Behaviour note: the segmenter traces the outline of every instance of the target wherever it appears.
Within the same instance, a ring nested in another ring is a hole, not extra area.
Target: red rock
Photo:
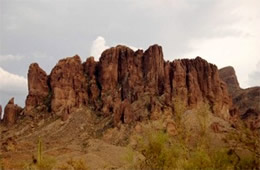
[[[226,84],[220,80],[217,67],[198,57],[195,59],[185,59],[165,62],[163,56],[162,47],[158,45],[154,45],[150,47],[144,52],[141,50],[134,51],[127,47],[119,45],[104,51],[101,56],[100,61],[96,62],[93,57],[88,58],[82,65],[79,56],[70,57],[59,61],[52,71],[49,78],[45,75],[38,78],[30,78],[31,83],[35,79],[35,83],[40,82],[44,82],[30,89],[27,107],[34,108],[38,103],[42,104],[42,99],[46,96],[49,89],[51,90],[51,111],[67,119],[68,115],[76,108],[82,105],[92,105],[97,110],[102,112],[104,116],[113,116],[115,125],[119,123],[130,123],[137,120],[156,119],[160,118],[162,112],[165,106],[173,108],[173,99],[177,98],[181,98],[188,107],[192,108],[202,102],[208,102],[213,112],[221,117],[228,118],[229,112],[232,103],[228,94]],[[34,94],[32,89],[39,89],[35,100],[30,94]],[[33,75],[37,71],[29,71]]]
[[[119,101],[121,100],[117,99],[113,106],[114,110],[114,123],[117,124],[120,122],[129,124],[130,123],[134,120],[135,120],[135,115],[133,114],[130,102],[126,99],[123,101]]]
[[[239,85],[236,74],[234,68],[229,66],[230,67],[226,67],[219,70],[220,76],[220,77],[227,85],[229,93],[232,97],[233,103],[238,109],[240,113],[240,115],[242,115],[246,113],[248,109],[254,110],[254,112],[257,112],[259,116],[260,114],[260,103],[259,105],[260,97],[260,86],[243,89],[239,86]]]
[[[164,75],[165,77],[164,70],[164,61],[163,56],[162,47],[157,45],[152,45],[154,46],[150,46],[145,52],[143,56],[143,68],[144,82],[146,90],[147,91],[152,92],[150,93],[155,94],[159,95],[163,94],[164,86]]]
[[[34,114],[34,110],[36,107],[45,106],[48,104],[48,95],[50,95],[50,91],[48,85],[48,77],[45,71],[42,70],[37,63],[34,63],[30,65],[28,73],[28,89],[29,93],[26,100],[25,113],[27,115],[32,115]]]
[[[127,99],[130,103],[137,99],[140,94],[143,93],[143,86],[144,88],[142,77],[143,77],[142,70],[142,58],[143,52],[144,51],[140,50],[134,53],[131,49],[125,48],[125,52],[121,52],[119,58],[119,68],[118,72],[119,78],[118,82],[120,87],[121,99],[123,100]]]
[[[99,107],[98,105],[99,103],[97,102],[98,98],[100,95],[100,90],[98,86],[97,78],[96,77],[98,61],[97,63],[94,59],[94,57],[89,57],[83,65],[84,69],[84,73],[86,74],[87,78],[87,84],[89,103],[94,104],[95,107]]]
[[[233,92],[240,89],[240,87],[239,83],[237,79],[236,73],[233,67],[229,66],[224,68],[223,68],[219,70],[219,74],[221,79],[228,85],[227,88],[228,86],[228,91],[232,93]]]
[[[126,99],[122,102],[121,108],[121,112],[123,120],[123,124],[124,123],[128,124],[135,120],[135,116],[132,111],[131,108],[130,102]]]
[[[15,104],[14,103],[14,98],[13,98],[11,99],[10,99],[8,103],[5,107],[4,112],[4,122],[7,126],[11,126],[11,125],[15,124],[16,121],[19,113],[22,111],[22,108]]]
[[[76,55],[76,56],[60,60],[56,66],[55,66],[51,72],[50,77],[50,84],[52,92],[51,106],[51,110],[58,115],[62,115],[64,111],[70,113],[73,108],[81,106],[86,104],[87,102],[87,81],[84,72],[80,57]]]
[[[190,59],[192,60],[187,59],[177,60],[173,62],[173,79],[172,81],[173,97],[180,97],[186,104],[188,106],[192,107],[201,102],[208,102],[212,108],[213,112],[221,117],[228,118],[229,116],[229,110],[232,104],[229,96],[227,90],[225,83],[220,80],[217,67],[213,64],[209,64],[206,60],[204,60],[199,57],[195,59]]]
[[[118,62],[120,54],[123,53],[126,49],[122,46],[117,46],[104,51],[101,56],[100,59],[98,67],[98,80],[102,89],[102,93],[107,93],[111,91],[111,92],[117,89],[118,79]]]

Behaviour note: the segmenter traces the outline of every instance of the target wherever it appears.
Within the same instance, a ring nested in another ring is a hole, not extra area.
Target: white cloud
[[[110,47],[106,45],[106,42],[104,38],[105,37],[99,36],[96,38],[97,39],[93,41],[91,48],[91,54],[89,55],[94,56],[95,60],[97,60],[98,62],[100,55],[101,57],[101,53],[105,50],[109,48]]]
[[[26,78],[23,77],[15,74],[10,73],[6,71],[2,68],[0,66],[0,103],[4,108],[4,106],[8,101],[10,98],[15,97],[16,101],[19,105],[24,105],[25,98],[27,93],[27,82]]]
[[[8,61],[13,60],[19,61],[20,60],[24,58],[24,56],[18,55],[13,55],[9,54],[7,55],[0,55],[0,62]]]
[[[6,71],[2,68],[0,66],[0,81],[1,79],[0,86],[0,92],[18,93],[22,93],[26,92],[27,88],[27,79],[21,76],[14,74],[10,73]]]
[[[106,42],[105,38],[101,36],[98,36],[93,42],[91,48],[91,54],[89,55],[94,56],[95,60],[98,61],[100,56],[101,56],[102,52],[107,49],[111,47],[107,45]],[[124,45],[130,48],[135,51],[138,49],[139,49],[141,48],[137,48],[133,46],[128,45],[124,43],[118,43],[114,46],[121,44],[119,45]]]

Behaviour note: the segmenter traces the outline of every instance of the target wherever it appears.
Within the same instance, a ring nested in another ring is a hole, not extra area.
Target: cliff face
[[[48,81],[48,77],[45,71],[41,69],[37,63],[34,63],[30,65],[28,73],[28,91],[29,93],[27,97],[26,102],[25,114],[28,115],[33,114],[35,111],[35,109],[41,110],[45,108],[45,104],[46,104],[49,92]]]
[[[89,105],[94,109],[102,112],[104,116],[113,115],[115,124],[120,122],[127,123],[137,120],[156,118],[156,114],[164,110],[165,106],[173,107],[173,99],[180,98],[188,107],[192,108],[201,102],[208,102],[213,112],[218,115],[225,118],[229,117],[229,110],[232,104],[227,91],[225,83],[220,80],[217,67],[198,57],[195,59],[185,59],[168,62],[164,61],[162,47],[154,44],[145,51],[141,50],[134,51],[128,47],[122,46],[113,47],[103,52],[98,62],[94,61],[93,57],[88,58],[85,63],[81,63],[79,56],[75,56],[60,60],[54,68],[49,76],[36,64],[31,64],[28,75],[29,91],[26,102],[26,108],[27,114],[34,114],[35,108],[49,108],[50,111],[65,118],[71,113],[73,109],[85,105]]]
[[[78,107],[82,105],[86,105],[87,101],[87,89],[86,78],[83,71],[83,65],[82,65],[80,57],[76,55],[76,56],[61,60],[58,63],[53,69],[51,72],[49,80],[50,81],[51,101],[51,110],[57,114],[57,115],[61,115],[65,116],[71,112],[71,111],[74,107]]]
[[[239,109],[242,115],[243,114],[247,112],[247,110],[252,109],[260,113],[260,87],[253,87],[245,89],[240,88],[240,87],[238,83],[236,74],[234,68],[229,66],[230,67],[226,67],[219,70],[220,76],[221,79],[227,83],[228,89],[229,92],[232,97],[233,102]]]
[[[219,70],[220,76],[221,79],[227,83],[229,93],[232,97],[233,104],[238,107],[239,113],[242,119],[250,123],[252,128],[260,128],[260,87],[253,87],[245,89],[240,88],[239,84],[238,83],[236,74],[234,68],[229,66],[230,67],[226,67]]]
[[[234,95],[237,90],[241,90],[234,68],[230,66],[223,68],[219,70],[219,74],[221,79],[227,84],[228,90],[230,94]]]

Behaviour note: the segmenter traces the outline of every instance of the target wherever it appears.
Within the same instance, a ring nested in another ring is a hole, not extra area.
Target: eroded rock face
[[[260,115],[260,102],[259,104],[260,98],[260,87],[253,87],[245,89],[240,88],[239,84],[238,83],[234,68],[229,66],[230,67],[226,67],[219,70],[220,76],[223,81],[225,81],[228,87],[229,94],[232,96],[233,103],[238,107],[240,114],[241,115],[245,114],[248,110],[253,110]]]
[[[83,67],[80,57],[76,55],[76,56],[60,60],[56,66],[55,66],[51,72],[50,77],[50,85],[52,94],[51,105],[51,110],[58,115],[69,114],[74,107],[78,107],[82,105],[86,105],[87,101],[87,85],[86,78],[84,74]]]
[[[215,65],[211,64],[199,57],[195,59],[190,59],[192,60],[187,59],[177,60],[173,62],[173,77],[172,82],[173,96],[179,96],[187,105],[192,107],[199,103],[203,102],[207,102],[211,107],[213,112],[224,118],[228,118],[229,114],[229,108],[231,107],[232,103],[229,97],[227,89],[225,83],[220,80],[217,67]]]
[[[228,85],[228,90],[232,95],[236,90],[240,90],[241,89],[238,81],[237,78],[234,68],[230,66],[223,68],[219,70],[219,74],[221,79]]]
[[[40,85],[32,86],[29,91],[28,101],[32,100],[32,107],[42,102],[42,98],[47,95],[51,94],[51,111],[58,115],[63,115],[64,119],[67,118],[72,109],[84,105],[90,106],[96,110],[102,112],[104,116],[113,116],[115,125],[119,123],[130,123],[137,120],[156,119],[160,118],[160,113],[167,107],[173,108],[173,99],[179,98],[183,101],[185,105],[191,108],[202,102],[208,102],[213,112],[218,115],[225,118],[229,116],[229,110],[232,103],[229,97],[225,83],[220,80],[217,67],[198,57],[190,60],[186,59],[165,62],[163,58],[162,46],[156,45],[149,47],[146,51],[140,50],[134,51],[128,47],[119,45],[106,50],[102,54],[100,59],[97,63],[92,56],[82,63],[79,56],[70,57],[59,61],[52,71],[49,77],[45,74],[38,78],[30,78],[28,84],[40,82]],[[35,66],[28,72],[34,75],[40,69]],[[34,90],[39,97],[39,101],[31,97]]]
[[[260,127],[260,87],[253,87],[245,89],[242,89],[239,85],[236,74],[234,68],[229,66],[230,67],[226,67],[219,70],[220,76],[221,79],[227,83],[229,93],[232,97],[233,104],[237,107],[237,111],[236,114],[241,117],[240,118],[246,122],[251,129],[259,129]]]
[[[151,92],[153,94],[160,95],[164,93],[164,83],[165,85],[164,78],[165,74],[164,73],[164,62],[162,48],[163,47],[156,45],[149,47],[145,52],[143,56],[143,68],[144,82],[146,90],[147,91]]]
[[[98,61],[97,63],[94,59],[94,57],[90,57],[85,61],[87,62],[83,63],[84,72],[86,76],[87,82],[87,88],[88,98],[89,103],[93,104],[95,107],[99,107],[98,98],[100,95],[100,90],[98,86],[97,77],[97,71]]]
[[[44,108],[46,108],[50,99],[48,99],[50,94],[50,90],[48,86],[48,77],[45,71],[41,69],[37,63],[34,63],[30,65],[28,73],[28,89],[29,93],[26,100],[25,113],[27,115],[33,115],[34,113],[34,108],[35,110],[37,106],[41,111]]]
[[[185,59],[181,60],[176,60],[172,62],[165,62],[163,59],[163,54],[162,49],[159,45],[154,45],[144,52],[140,50],[135,52],[128,48],[123,46],[119,46],[106,50],[102,55],[100,61],[98,64],[98,78],[101,89],[101,99],[103,103],[103,107],[101,110],[107,115],[114,113],[115,122],[124,121],[123,114],[118,105],[122,105],[122,101],[127,100],[130,106],[132,114],[128,120],[136,120],[145,119],[145,117],[154,118],[159,117],[154,114],[162,111],[163,105],[172,105],[172,99],[179,97],[189,107],[195,107],[198,103],[205,102],[209,103],[213,112],[224,118],[229,118],[229,110],[232,104],[232,102],[229,97],[225,83],[220,80],[217,67],[198,57],[192,60]],[[146,104],[142,105],[139,100]],[[153,96],[158,96],[157,98]]]
[[[15,104],[14,103],[14,98],[12,98],[5,107],[4,112],[4,122],[7,126],[11,126],[11,125],[15,124],[16,121],[19,113],[22,111],[22,108],[19,106]]]

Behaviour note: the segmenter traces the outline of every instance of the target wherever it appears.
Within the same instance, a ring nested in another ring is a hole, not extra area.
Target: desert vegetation
[[[23,169],[28,170],[43,170],[52,169],[54,166],[56,162],[57,161],[53,158],[43,154],[43,148],[42,139],[40,138],[38,139],[37,148],[37,156],[36,158],[33,154],[31,161],[24,164]]]
[[[137,146],[133,149],[143,154],[144,158],[145,159],[137,161],[133,158],[129,160],[133,169],[259,169],[260,165],[259,148],[259,133],[251,130],[240,122],[240,126],[227,132],[223,138],[224,146],[217,146],[211,145],[211,140],[215,140],[209,137],[210,135],[208,122],[210,111],[209,105],[205,104],[201,104],[194,110],[196,113],[196,118],[198,122],[198,127],[196,134],[188,129],[183,118],[183,114],[187,110],[181,100],[177,100],[174,104],[175,108],[174,111],[174,119],[176,127],[176,135],[172,136],[169,136],[164,129],[158,128],[154,128],[153,122],[149,122],[143,129],[142,134],[137,136],[138,139]],[[133,151],[129,153],[129,157],[134,156]]]

